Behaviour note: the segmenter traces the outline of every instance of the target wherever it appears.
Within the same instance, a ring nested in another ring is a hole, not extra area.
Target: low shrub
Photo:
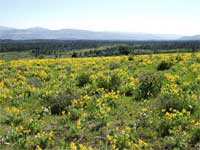
[[[123,94],[124,92],[125,96],[133,96],[135,91],[135,86],[134,88],[131,84],[127,84],[122,86],[120,92],[121,90]]]
[[[57,114],[57,115],[62,113],[63,110],[64,112],[67,108],[67,107],[71,105],[71,101],[74,99],[75,99],[79,98],[81,94],[78,91],[70,89],[68,89],[63,92],[61,92],[57,94],[50,96],[49,96],[46,98],[42,100],[42,104],[45,105],[45,106],[50,108],[52,114]]]
[[[189,99],[185,99],[185,100],[181,98],[173,98],[171,97],[169,98],[165,96],[162,96],[159,100],[159,107],[160,109],[164,109],[168,112],[169,112],[174,109],[180,111],[182,111],[184,109],[192,113],[196,112],[194,111],[198,109],[199,109],[197,105],[199,105],[194,101]]]
[[[160,71],[162,71],[167,70],[171,68],[172,64],[171,62],[161,61],[161,63],[157,66],[157,70]]]
[[[197,57],[196,60],[199,64],[200,62],[200,57]]]
[[[137,100],[144,99],[148,99],[154,97],[155,97],[159,94],[161,87],[162,83],[161,82],[161,76],[153,73],[143,73],[145,74],[140,74],[139,77],[139,84],[137,92],[136,97]]]
[[[112,74],[110,79],[109,86],[109,90],[113,90],[111,89],[115,90],[118,89],[119,85],[120,87],[121,81],[121,80],[118,74]]]
[[[97,79],[97,85],[99,88],[103,88],[109,90],[109,91],[113,90],[117,90],[120,86],[121,82],[121,79],[119,75],[114,73],[109,74],[111,75],[107,75],[99,76]]]
[[[75,52],[74,51],[71,57],[73,58],[77,58],[78,56],[79,55]]]
[[[170,132],[170,128],[171,130],[173,126],[172,127],[171,122],[165,120],[161,122],[159,127],[158,130],[159,133],[161,137],[169,136],[170,134],[169,130]]]
[[[191,141],[190,141],[193,146],[200,142],[200,128],[198,128],[194,130],[191,137]]]
[[[129,62],[130,61],[134,60],[134,55],[129,55],[128,58]]]
[[[109,69],[112,70],[116,69],[120,67],[120,64],[115,62],[111,62],[109,65]]]
[[[188,149],[188,146],[186,141],[185,138],[179,136],[173,137],[175,136],[167,136],[169,137],[165,137],[163,140],[162,145],[163,145],[162,149],[169,150],[184,150]]]
[[[85,86],[88,82],[89,84],[90,78],[89,74],[85,73],[81,73],[77,78],[77,85],[81,87]]]
[[[183,59],[181,55],[177,55],[176,57],[176,61],[180,62],[180,61],[184,60]]]
[[[164,96],[160,98],[159,101],[160,104],[159,105],[160,109],[164,109],[168,112],[172,109],[177,109],[175,110],[181,111],[184,107],[184,101],[180,99],[180,100],[176,98],[169,98]]]

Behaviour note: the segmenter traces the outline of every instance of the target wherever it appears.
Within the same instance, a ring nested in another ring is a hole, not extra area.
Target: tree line
[[[27,51],[31,51],[32,55],[36,57],[37,57],[41,55],[53,55],[57,57],[61,57],[64,51],[65,52],[69,52],[70,55],[74,57],[95,56],[103,56],[118,55],[139,54],[152,53],[171,52],[175,52],[175,50],[180,49],[184,51],[195,51],[199,49],[200,49],[200,41],[111,41],[91,40],[0,40],[0,52],[14,52]],[[106,46],[110,45],[111,47],[104,48],[100,50],[94,50],[100,47]],[[89,49],[87,50],[85,52],[85,49]]]

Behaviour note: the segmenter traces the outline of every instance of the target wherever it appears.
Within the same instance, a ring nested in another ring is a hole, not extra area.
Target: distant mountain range
[[[199,42],[200,38],[200,35],[196,35],[192,36],[185,36],[180,39],[181,40],[198,40]]]
[[[21,29],[12,28],[0,26],[0,39],[22,40],[41,39],[46,39],[75,40],[139,40],[189,40],[200,40],[200,35],[192,36],[171,35],[169,34],[156,34],[138,33],[118,32],[100,32],[83,30],[73,29],[68,29],[52,30],[44,28],[36,27],[35,28]]]

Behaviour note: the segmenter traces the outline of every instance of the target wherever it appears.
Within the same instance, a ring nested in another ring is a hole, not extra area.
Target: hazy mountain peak
[[[34,27],[26,29],[17,29],[1,26],[0,27],[0,39],[24,40],[33,39],[56,39],[69,40],[73,39],[86,40],[139,40],[137,41],[146,40],[178,40],[191,39],[188,37],[184,37],[180,35],[162,34],[141,33],[137,32],[138,33],[126,32],[116,32],[104,31],[106,32],[101,31],[95,32],[97,31],[93,31],[74,29],[68,29],[52,30],[40,27]],[[200,40],[199,36],[194,36],[193,35],[192,40],[196,40],[194,39]]]
[[[192,36],[185,36],[180,39],[182,40],[200,40],[200,35],[196,35]]]
[[[39,31],[45,30],[49,30],[50,29],[39,27],[30,27],[32,28],[27,28],[26,30]]]
[[[15,28],[13,28],[3,26],[0,26],[0,30],[2,31],[3,30],[10,30]]]

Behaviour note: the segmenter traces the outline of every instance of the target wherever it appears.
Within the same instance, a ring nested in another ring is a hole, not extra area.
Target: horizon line
[[[119,33],[128,33],[143,34],[161,35],[167,35],[182,36],[193,36],[200,35],[200,34],[184,34],[168,33],[157,33],[153,32],[155,33],[150,32],[134,31],[123,31],[117,30],[119,31],[114,30],[110,31],[112,30],[97,30],[89,29],[77,28],[69,27],[71,28],[66,27],[55,29],[48,27],[37,26],[29,27],[23,27],[25,28],[19,27],[15,27],[0,25],[0,27],[13,29],[20,30],[25,30],[37,28],[49,30],[53,31],[66,30],[64,29],[73,30],[79,30],[93,32],[104,32]]]

